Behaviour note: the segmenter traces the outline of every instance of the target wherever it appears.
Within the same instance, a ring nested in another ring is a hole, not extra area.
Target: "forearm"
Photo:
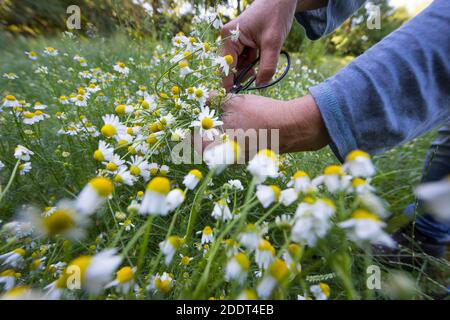
[[[341,159],[353,149],[362,149],[373,154],[385,151],[414,138],[448,120],[450,116],[450,93],[447,86],[450,81],[450,62],[448,58],[450,51],[450,35],[445,31],[450,29],[450,4],[443,0],[436,0],[425,11],[362,55],[332,78],[310,90],[320,110],[336,151]]]

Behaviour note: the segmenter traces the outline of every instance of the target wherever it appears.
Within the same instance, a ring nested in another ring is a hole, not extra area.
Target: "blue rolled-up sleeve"
[[[349,17],[362,6],[365,0],[354,0],[350,1],[334,0],[329,0],[326,7],[307,11],[299,12],[295,14],[296,19],[305,29],[307,37],[313,41],[331,33],[337,28]]]
[[[335,75],[318,85],[310,88],[310,92],[318,105],[332,141],[332,148],[341,160],[352,150],[361,149],[373,154],[383,152],[420,135],[450,120],[450,31],[450,0],[435,0],[428,8],[360,56]]]

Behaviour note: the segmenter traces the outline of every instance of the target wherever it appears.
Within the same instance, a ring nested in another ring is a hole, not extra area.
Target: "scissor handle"
[[[283,73],[278,78],[271,82],[271,83],[253,87],[250,87],[252,83],[256,80],[256,75],[253,76],[242,86],[241,81],[250,70],[254,68],[256,64],[260,61],[260,56],[238,74],[234,79],[234,85],[230,91],[233,93],[238,93],[244,90],[258,90],[267,88],[272,86],[276,84],[284,78],[287,74],[290,68],[291,62],[290,55],[285,51],[281,51],[280,54],[285,56],[287,60],[287,66]]]

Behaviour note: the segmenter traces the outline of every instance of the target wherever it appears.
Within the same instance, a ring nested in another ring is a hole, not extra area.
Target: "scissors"
[[[285,51],[281,51],[280,54],[285,56],[287,60],[287,64],[286,68],[282,74],[278,78],[267,84],[252,87],[253,81],[254,83],[256,79],[256,75],[254,75],[248,80],[243,84],[241,83],[250,70],[254,68],[260,60],[260,56],[234,77],[233,86],[230,91],[232,93],[238,93],[244,90],[258,90],[267,88],[272,86],[276,84],[282,80],[287,74],[290,68],[291,62],[290,55]]]

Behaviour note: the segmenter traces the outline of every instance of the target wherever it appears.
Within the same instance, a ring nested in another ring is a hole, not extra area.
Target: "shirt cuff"
[[[329,144],[332,150],[338,159],[343,163],[346,155],[357,148],[356,140],[348,123],[342,111],[342,107],[332,89],[331,85],[326,81],[318,85],[308,89],[315,100],[315,101],[318,106],[332,142]]]

